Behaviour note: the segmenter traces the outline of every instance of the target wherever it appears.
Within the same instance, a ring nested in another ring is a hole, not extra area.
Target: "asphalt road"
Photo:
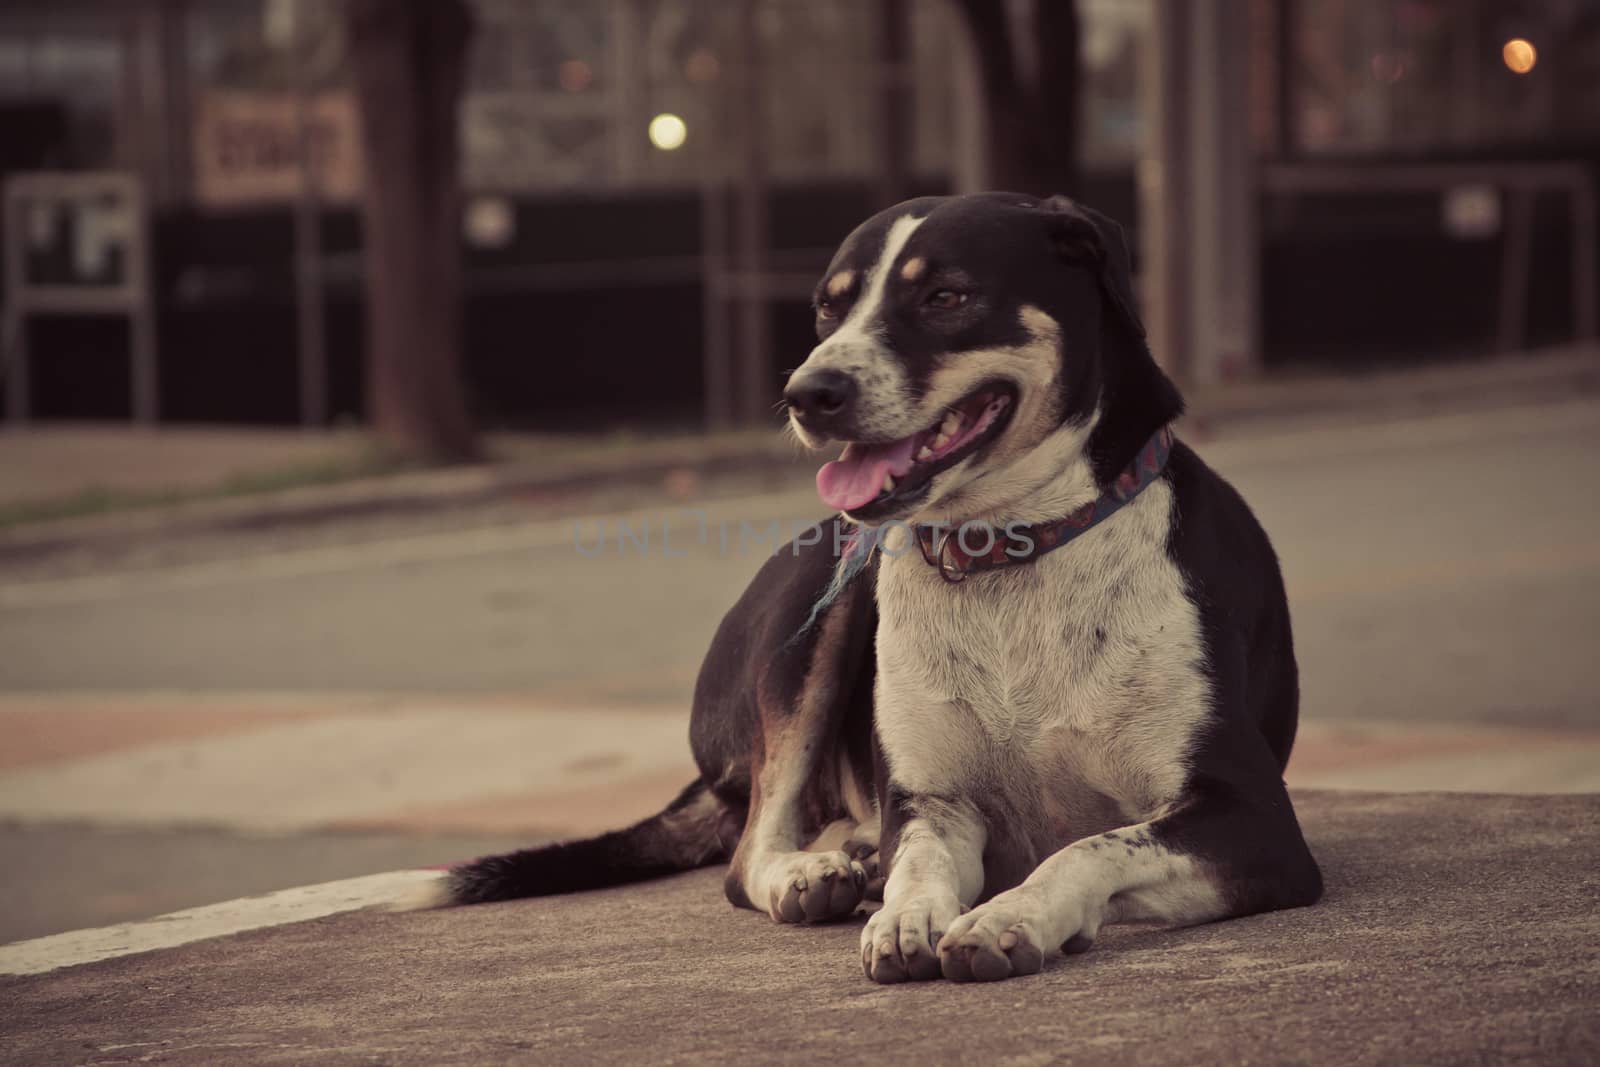
[[[227,690],[509,692],[670,704],[687,702],[696,666],[719,618],[770,550],[769,525],[805,524],[822,511],[808,487],[711,499],[702,519],[668,503],[624,516],[636,540],[621,542],[618,517],[538,518],[463,529],[393,530],[353,543],[261,545],[231,559],[226,538],[156,566],[92,568],[57,578],[0,575],[0,690]],[[1600,620],[1600,404],[1590,398],[1529,407],[1254,433],[1197,446],[1254,505],[1283,558],[1293,605],[1307,716],[1580,725],[1600,723],[1600,660],[1592,654]]]

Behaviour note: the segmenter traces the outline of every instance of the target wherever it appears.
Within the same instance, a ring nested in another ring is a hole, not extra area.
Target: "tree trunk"
[[[1028,163],[1027,143],[1032,125],[1030,96],[1019,77],[1006,5],[998,0],[955,0],[956,8],[965,23],[977,60],[986,126],[986,143],[990,187],[1000,190],[1048,195],[1054,190],[1036,188]]]
[[[911,30],[908,0],[878,0],[878,60],[883,79],[879,86],[881,125],[879,135],[880,147],[876,202],[879,207],[886,207],[907,199],[910,194],[912,167],[912,137],[914,122],[914,104],[910,66]]]
[[[402,455],[430,461],[458,461],[477,457],[477,444],[465,410],[461,380],[461,261],[459,245],[458,108],[472,19],[463,0],[346,0],[348,39],[359,100],[366,173],[363,212],[367,298],[367,386],[369,417],[380,442]]]
[[[1034,34],[1039,54],[1036,113],[1038,117],[1035,142],[1039,155],[1035,165],[1041,183],[1050,186],[1048,192],[1075,195],[1080,191],[1079,144],[1081,133],[1081,26],[1076,0],[1035,0]]]
[[[1039,58],[1036,82],[1026,85],[1019,72],[1008,5],[1000,0],[952,0],[967,28],[977,60],[987,126],[987,149],[991,187],[1037,195],[1076,192],[1079,179],[1078,164],[1080,57],[1080,26],[1076,0],[1034,0],[1030,29]]]

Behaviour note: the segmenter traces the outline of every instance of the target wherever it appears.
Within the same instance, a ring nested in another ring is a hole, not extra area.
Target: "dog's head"
[[[1061,196],[1042,200],[1013,193],[912,200],[868,219],[845,240],[815,291],[817,345],[783,391],[795,433],[809,446],[846,441],[844,455],[818,472],[818,491],[827,505],[867,523],[914,517],[939,504],[959,507],[963,497],[977,499],[1043,451],[1059,466],[1087,458],[1098,484],[1107,485],[1153,432],[1181,412],[1181,398],[1150,355],[1134,306],[1126,245],[1118,224]]]

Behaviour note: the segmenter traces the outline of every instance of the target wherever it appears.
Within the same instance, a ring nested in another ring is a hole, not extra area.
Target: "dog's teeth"
[[[947,414],[940,427],[941,434],[947,436],[953,436],[961,425],[962,419],[961,415],[956,412],[951,412]]]
[[[932,458],[933,452],[931,448],[924,444],[915,457],[917,461],[925,461]]]
[[[882,490],[884,493],[892,492],[895,486],[895,481],[892,475],[886,475],[884,479]]]

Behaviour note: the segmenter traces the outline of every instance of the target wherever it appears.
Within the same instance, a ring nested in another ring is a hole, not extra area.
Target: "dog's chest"
[[[1030,837],[1074,837],[1107,822],[1140,817],[1176,797],[1184,782],[1190,743],[1209,710],[1197,613],[1185,593],[1182,576],[1165,552],[1171,492],[1158,483],[1111,520],[1034,563],[971,576],[958,586],[947,584],[913,552],[885,560],[879,574],[878,730],[897,783],[915,792],[971,791],[992,806],[1037,820]]]

